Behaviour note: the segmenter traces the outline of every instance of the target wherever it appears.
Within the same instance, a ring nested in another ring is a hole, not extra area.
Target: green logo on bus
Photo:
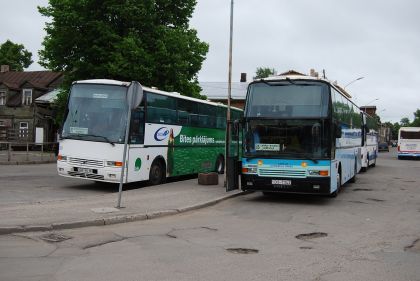
[[[139,171],[141,167],[141,159],[139,158],[137,158],[135,162],[135,169],[133,170],[138,171]]]

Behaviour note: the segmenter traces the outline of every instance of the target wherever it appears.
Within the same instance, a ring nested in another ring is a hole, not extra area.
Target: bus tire
[[[224,170],[225,164],[224,157],[221,155],[219,155],[216,161],[215,167],[215,171],[219,174],[224,174]]]
[[[166,177],[165,172],[165,168],[163,163],[159,160],[155,160],[152,164],[150,169],[149,176],[149,183],[152,185],[157,185],[165,182]]]

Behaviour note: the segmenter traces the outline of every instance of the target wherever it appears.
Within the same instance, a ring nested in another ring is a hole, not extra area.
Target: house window
[[[0,91],[0,106],[2,105],[6,105],[6,92],[4,91]]]
[[[23,98],[22,103],[24,105],[31,105],[32,101],[32,89],[23,89],[23,95],[22,93]]]
[[[28,136],[28,122],[20,122],[19,125],[19,137],[22,138],[27,138]]]

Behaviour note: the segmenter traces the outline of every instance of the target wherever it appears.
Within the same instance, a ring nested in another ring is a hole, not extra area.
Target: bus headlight
[[[59,154],[57,157],[57,160],[60,161],[67,161],[67,156],[64,156]]]
[[[327,176],[329,175],[329,171],[327,170],[308,170],[308,174],[311,176]]]
[[[256,174],[257,172],[257,167],[255,166],[249,166],[247,167],[243,167],[242,169],[242,173],[247,174]]]
[[[122,167],[122,162],[116,161],[108,161],[106,162],[107,166],[112,167]]]

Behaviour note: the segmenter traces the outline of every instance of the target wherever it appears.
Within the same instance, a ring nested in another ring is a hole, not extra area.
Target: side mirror
[[[335,135],[336,138],[340,138],[342,137],[342,133],[341,126],[340,126],[338,121],[334,123],[334,127]]]
[[[139,82],[135,81],[132,81],[127,91],[127,101],[131,108],[132,109],[134,109],[138,107],[143,99],[143,90],[142,86]]]

